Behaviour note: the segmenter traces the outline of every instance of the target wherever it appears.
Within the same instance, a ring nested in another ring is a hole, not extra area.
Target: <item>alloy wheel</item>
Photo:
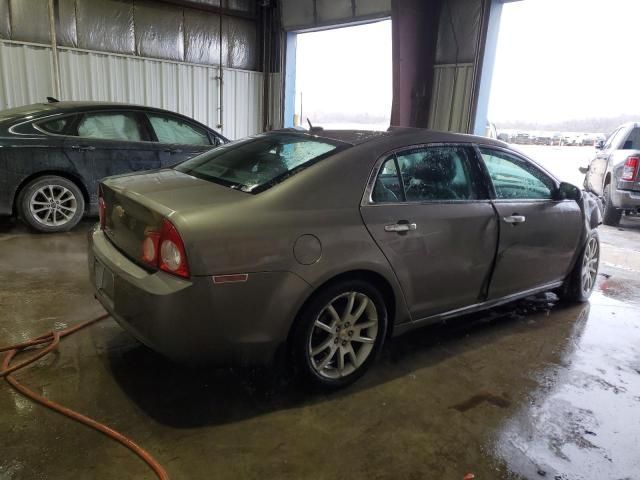
[[[312,368],[321,376],[330,379],[335,379],[348,376],[362,366],[373,351],[378,333],[378,313],[373,300],[363,293],[353,291],[342,294],[334,298],[324,307],[316,318],[312,328],[308,343],[308,354]]]
[[[66,224],[73,219],[76,213],[78,205],[77,199],[72,191],[60,185],[51,184],[53,185],[45,185],[34,192],[29,201],[29,206],[30,212],[34,219],[43,225],[52,226],[61,226]]]
[[[598,267],[599,255],[599,244],[596,237],[591,237],[587,244],[583,258],[582,271],[582,276],[581,281],[583,293],[586,294],[590,293],[594,286],[596,280]]]

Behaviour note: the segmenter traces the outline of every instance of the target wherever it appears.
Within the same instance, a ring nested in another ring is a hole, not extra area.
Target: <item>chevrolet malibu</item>
[[[303,381],[319,387],[336,388],[353,382],[368,370],[387,338],[454,316],[477,311],[553,289],[570,301],[586,301],[593,288],[598,270],[600,212],[595,197],[559,180],[500,141],[464,135],[402,128],[385,132],[280,130],[229,143],[170,169],[113,177],[101,182],[99,196],[100,224],[89,234],[89,267],[97,298],[124,328],[149,347],[179,361],[242,365],[269,364],[283,357]]]

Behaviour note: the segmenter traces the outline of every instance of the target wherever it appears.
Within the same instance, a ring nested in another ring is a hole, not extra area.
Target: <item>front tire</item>
[[[18,208],[21,219],[35,230],[46,233],[54,233],[67,231],[75,227],[84,214],[85,202],[82,193],[76,184],[65,178],[51,175],[47,175],[35,179],[28,183],[21,191],[18,198]]]
[[[562,295],[563,299],[572,302],[582,303],[588,300],[592,292],[596,282],[599,267],[600,253],[600,245],[599,236],[597,230],[592,230],[589,234],[585,245],[580,256],[577,260],[573,270],[570,275],[565,284]]]
[[[315,389],[332,390],[344,387],[358,380],[371,366],[381,349],[386,335],[388,315],[383,297],[376,287],[363,280],[353,279],[334,283],[315,294],[299,315],[291,338],[291,356],[296,376],[304,384]]]
[[[604,189],[604,205],[603,224],[611,226],[618,226],[620,222],[622,214],[622,210],[616,209],[612,203],[611,196],[611,183],[608,183]]]

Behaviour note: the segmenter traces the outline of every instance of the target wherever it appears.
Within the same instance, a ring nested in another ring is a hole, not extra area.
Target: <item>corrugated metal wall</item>
[[[220,131],[226,136],[233,139],[262,131],[262,117],[263,73],[251,71],[223,68],[223,116],[222,129],[217,128],[219,121],[219,104],[218,79],[220,72],[217,67],[65,48],[59,48],[62,99],[68,100],[82,100],[113,101],[140,104],[163,108],[184,114]],[[0,109],[45,101],[45,97],[52,95],[52,56],[50,46],[0,41]]]
[[[439,65],[434,67],[433,89],[428,128],[444,131],[467,132],[471,107],[471,101],[470,97],[474,86],[474,63]]]
[[[282,18],[282,26],[286,31],[302,30],[320,27],[333,26],[345,23],[349,23],[390,16],[391,12],[391,0],[281,0]]]

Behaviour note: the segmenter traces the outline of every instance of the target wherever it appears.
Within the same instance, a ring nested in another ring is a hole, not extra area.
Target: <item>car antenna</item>
[[[48,103],[58,103],[59,101],[59,100],[53,97],[49,96],[46,97]]]
[[[319,126],[314,127],[311,123],[309,118],[307,116],[307,120],[309,127],[309,132],[311,133],[316,132],[323,131],[323,128]]]

